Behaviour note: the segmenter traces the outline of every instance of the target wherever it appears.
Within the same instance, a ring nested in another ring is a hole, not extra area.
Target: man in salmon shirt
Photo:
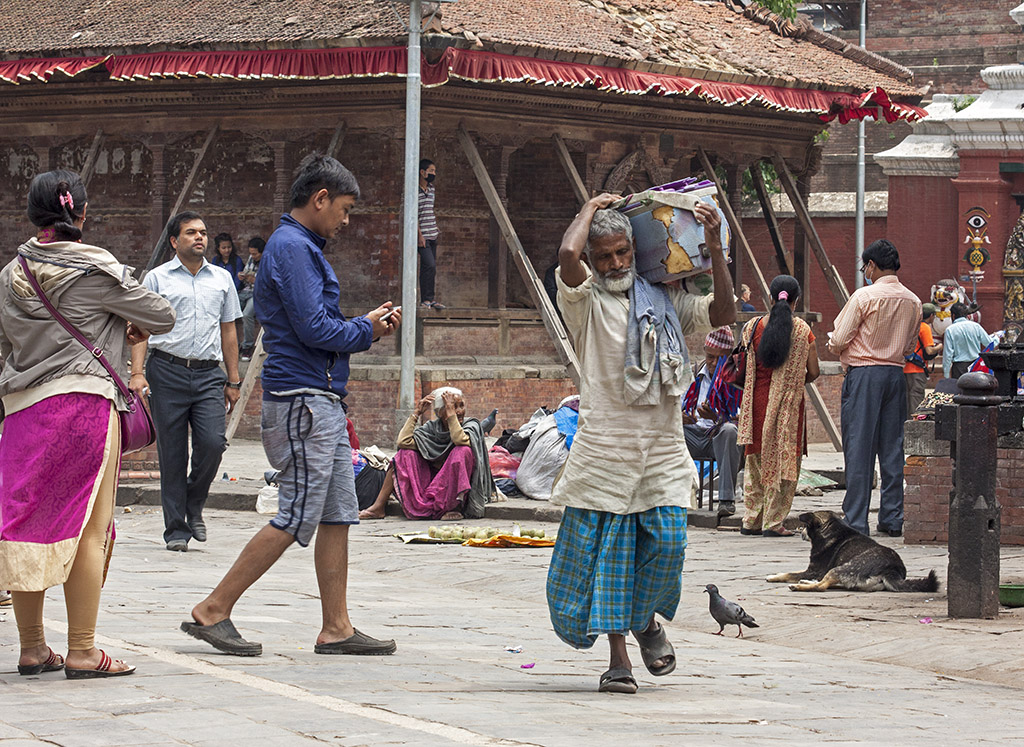
[[[881,494],[877,532],[901,537],[903,521],[904,424],[907,411],[907,386],[903,371],[906,355],[913,352],[920,332],[921,301],[898,280],[899,252],[888,239],[880,239],[868,246],[862,254],[862,269],[867,285],[854,292],[836,319],[827,348],[839,355],[846,372],[842,388],[841,419],[847,489],[843,505],[847,523],[865,535],[869,534],[868,518],[875,458],[880,462]]]

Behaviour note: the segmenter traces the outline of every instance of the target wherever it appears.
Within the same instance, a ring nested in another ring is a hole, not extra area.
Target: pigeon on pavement
[[[745,612],[741,606],[722,597],[714,584],[707,584],[704,592],[709,594],[709,611],[712,616],[720,625],[720,629],[715,635],[722,635],[725,625],[737,624],[739,631],[737,637],[742,637],[742,625],[752,628],[759,627],[754,618]]]

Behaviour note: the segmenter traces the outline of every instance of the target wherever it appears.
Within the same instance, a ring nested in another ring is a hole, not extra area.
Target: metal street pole
[[[864,279],[860,270],[861,256],[864,250],[865,235],[865,142],[866,136],[865,119],[861,118],[858,123],[857,156],[857,175],[856,198],[854,275],[856,288],[864,287]],[[859,44],[864,49],[866,42],[866,0],[860,0],[860,23]]]
[[[415,406],[415,355],[417,306],[418,204],[420,141],[421,58],[420,41],[422,16],[420,0],[409,0],[410,5],[407,68],[405,145],[405,170],[403,216],[403,245],[401,357],[398,422]]]

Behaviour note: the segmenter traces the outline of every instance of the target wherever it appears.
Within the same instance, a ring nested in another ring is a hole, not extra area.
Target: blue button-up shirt
[[[308,388],[330,391],[344,397],[349,373],[349,354],[370,349],[373,335],[372,322],[363,316],[348,320],[340,311],[340,286],[335,272],[321,252],[327,240],[298,222],[289,214],[285,214],[267,243],[261,261],[255,287],[255,313],[263,328],[263,342],[267,355],[262,372],[262,383],[266,399],[272,392]]]
[[[181,358],[196,360],[223,360],[220,323],[232,322],[241,317],[240,304],[231,274],[226,270],[213,265],[204,260],[201,269],[193,276],[176,255],[168,262],[155,268],[144,277],[143,285],[167,299],[177,314],[174,328],[167,334],[153,335],[148,339],[150,347]]]
[[[974,361],[992,340],[981,325],[964,317],[955,320],[950,327],[946,329],[943,338],[943,365],[944,377],[949,378],[953,363],[960,362]]]

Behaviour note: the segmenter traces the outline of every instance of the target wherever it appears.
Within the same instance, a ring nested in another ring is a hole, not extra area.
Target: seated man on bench
[[[705,358],[696,371],[694,381],[683,400],[684,433],[690,454],[695,461],[715,459],[719,472],[719,517],[735,514],[735,485],[737,474],[743,463],[743,448],[737,445],[737,420],[742,391],[727,384],[722,377],[724,364],[734,347],[734,337],[728,326],[711,331],[704,343]]]

